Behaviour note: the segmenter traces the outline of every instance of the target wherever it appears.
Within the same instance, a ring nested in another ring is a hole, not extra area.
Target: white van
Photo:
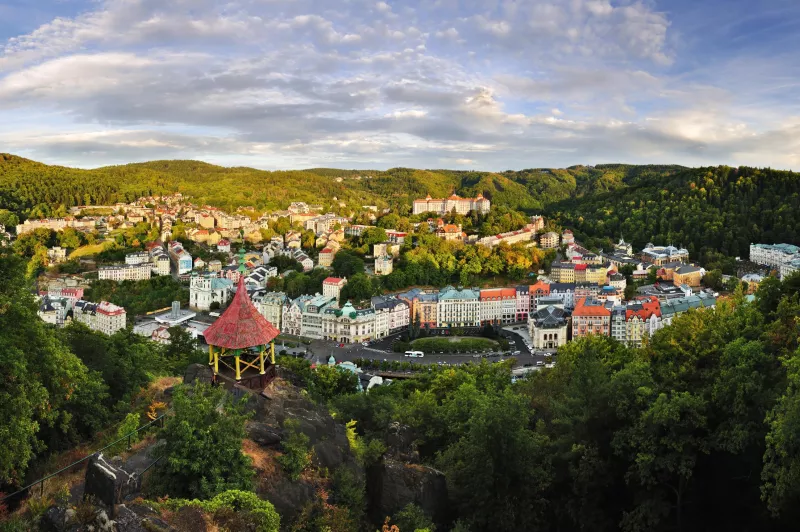
[[[406,351],[405,353],[405,357],[420,358],[424,357],[424,353],[421,351]]]

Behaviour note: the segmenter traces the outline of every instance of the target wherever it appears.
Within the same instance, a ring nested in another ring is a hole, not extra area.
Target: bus
[[[424,353],[421,351],[406,351],[405,353],[405,357],[420,358],[424,357]]]

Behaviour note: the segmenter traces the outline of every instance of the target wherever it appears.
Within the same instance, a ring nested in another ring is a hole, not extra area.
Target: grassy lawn
[[[109,240],[97,244],[91,245],[87,245],[80,247],[76,249],[70,254],[69,259],[74,259],[82,257],[95,255],[113,246],[114,242]]]
[[[486,338],[474,337],[465,338],[459,337],[452,337],[450,338],[423,338],[415,340],[411,343],[413,349],[422,351],[426,353],[437,353],[442,352],[446,353],[467,352],[491,350],[497,350],[499,347],[497,342]]]

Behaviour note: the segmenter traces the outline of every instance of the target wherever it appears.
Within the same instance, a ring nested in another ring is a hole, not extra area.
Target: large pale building
[[[579,338],[592,334],[610,336],[610,331],[611,313],[612,305],[604,303],[596,299],[586,298],[582,298],[577,301],[572,314],[572,338]]]
[[[189,306],[193,309],[203,311],[208,311],[213,303],[217,303],[220,307],[224,307],[228,302],[233,292],[233,283],[228,279],[218,277],[213,273],[192,275],[190,282],[190,293]]]
[[[150,279],[152,272],[152,265],[147,263],[141,264],[122,264],[107,266],[101,266],[98,271],[98,278],[101,280],[107,280],[120,281],[131,280],[133,281]]]
[[[441,199],[434,199],[429,195],[424,199],[418,199],[413,201],[413,214],[418,214],[428,212],[432,212],[442,215],[450,213],[454,211],[460,214],[466,214],[473,210],[482,213],[487,213],[490,209],[490,200],[485,198],[480,194],[474,198],[462,198],[453,193],[449,198]]]
[[[73,307],[73,318],[77,321],[83,323],[91,329],[108,335],[112,335],[117,331],[126,327],[126,312],[124,308],[112,304],[108,302],[93,303],[85,300],[78,300]]]
[[[437,327],[479,327],[481,322],[481,310],[480,293],[478,290],[466,289],[458,289],[448,286],[439,293],[437,309]]]
[[[793,245],[792,244],[750,244],[750,261],[762,265],[769,266],[774,269],[780,269],[781,265],[795,260],[800,259],[800,247]]]
[[[259,313],[277,328],[282,330],[283,322],[283,312],[288,301],[286,294],[282,292],[270,292],[260,291],[252,296],[252,300]]]
[[[323,282],[323,296],[334,299],[338,302],[342,288],[347,284],[347,278],[327,277]]]
[[[528,319],[529,330],[532,346],[536,349],[551,349],[559,347],[566,344],[568,335],[568,322],[567,315],[561,305],[548,305],[531,314],[529,321]]]
[[[481,322],[485,324],[509,324],[516,322],[517,304],[516,299],[518,291],[514,288],[491,288],[479,290],[480,302]]]

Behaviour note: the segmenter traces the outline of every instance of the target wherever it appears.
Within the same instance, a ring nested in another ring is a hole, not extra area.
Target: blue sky
[[[614,162],[747,165],[800,169],[800,3],[788,0],[424,0],[169,0],[0,0],[0,150],[51,163],[88,167],[164,158],[187,158],[270,169],[310,167],[381,168],[396,166],[496,170]]]

